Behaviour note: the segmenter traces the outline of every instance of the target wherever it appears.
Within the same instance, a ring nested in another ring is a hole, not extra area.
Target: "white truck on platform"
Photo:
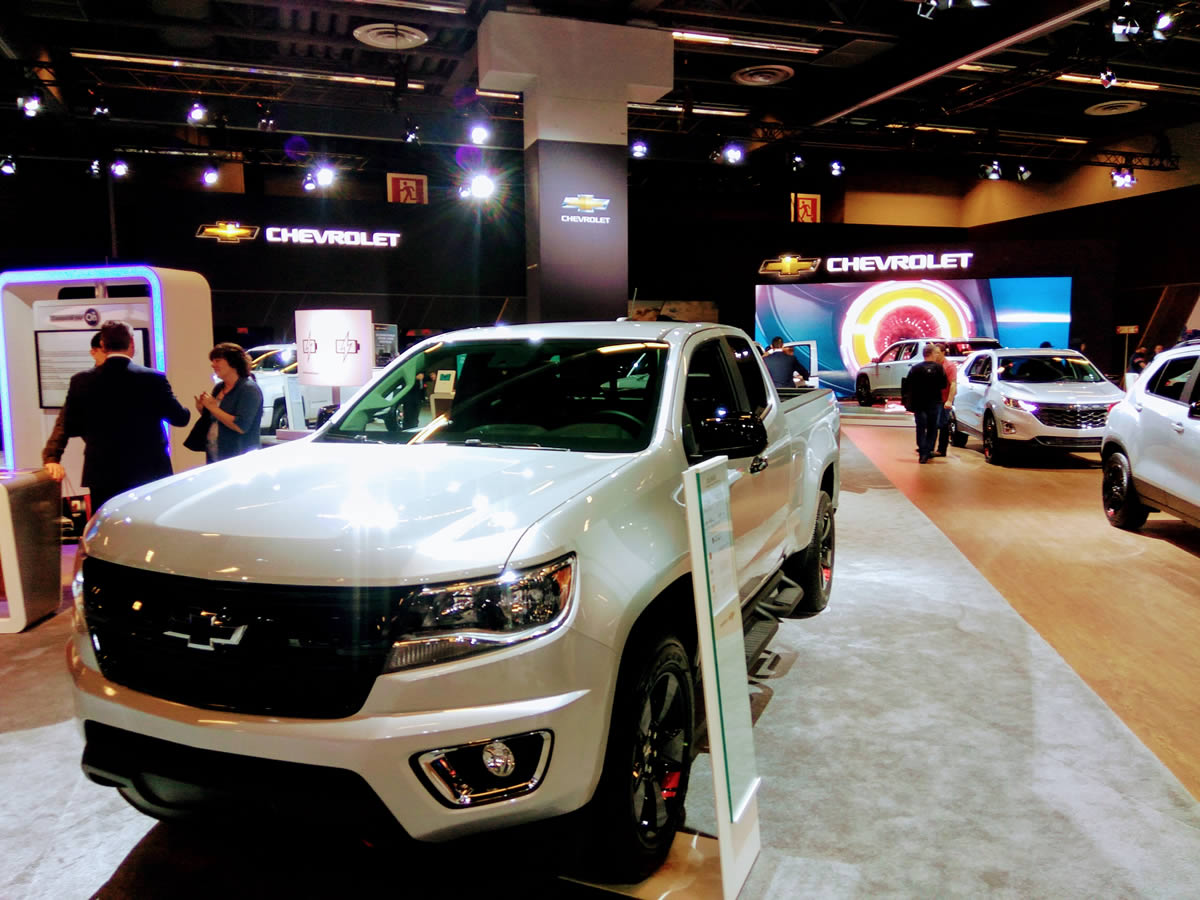
[[[289,811],[333,817],[371,834],[398,828],[417,840],[436,840],[556,817],[590,836],[586,856],[596,877],[636,881],[662,862],[680,823],[699,723],[696,629],[681,474],[700,459],[726,455],[744,627],[763,644],[782,616],[819,613],[830,597],[839,483],[839,412],[830,390],[776,392],[750,339],[737,328],[702,323],[594,322],[475,329],[437,336],[409,349],[312,436],[179,474],[115,497],[88,523],[75,580],[76,618],[67,658],[86,744],[82,767],[95,782],[116,787],[137,809],[167,820]],[[431,373],[454,390],[429,403],[418,382]]]

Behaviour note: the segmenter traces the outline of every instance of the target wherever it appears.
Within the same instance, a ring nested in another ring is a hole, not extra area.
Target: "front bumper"
[[[1004,440],[1028,442],[1051,448],[1078,451],[1099,451],[1104,433],[1104,427],[1066,428],[1049,426],[1040,421],[1031,413],[1006,407],[998,407],[993,410],[997,420],[998,436]]]
[[[364,708],[352,717],[333,720],[278,718],[201,709],[157,698],[108,681],[92,664],[86,635],[77,634],[66,649],[77,711],[88,742],[83,764],[90,777],[104,784],[134,789],[155,815],[292,809],[298,804],[323,813],[332,806],[370,828],[388,813],[411,838],[441,840],[564,814],[586,804],[598,781],[607,734],[616,661],[611,651],[567,628],[546,642],[531,659],[529,645],[419,672],[380,676]],[[539,731],[551,734],[552,752],[535,788],[492,804],[451,808],[413,761],[430,751]],[[516,694],[533,684],[558,688],[533,697],[496,702],[497,685],[508,684]],[[476,706],[462,703],[473,697],[493,700]],[[530,665],[542,671],[542,678],[530,679]]]

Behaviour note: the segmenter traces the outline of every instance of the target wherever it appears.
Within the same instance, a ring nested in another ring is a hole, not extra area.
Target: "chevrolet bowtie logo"
[[[611,201],[606,198],[597,198],[592,194],[580,194],[574,197],[565,197],[561,208],[568,209],[574,209],[582,213],[589,213],[595,211],[602,211],[607,209]]]
[[[219,222],[213,225],[201,225],[196,234],[197,238],[210,238],[222,243],[237,243],[242,241],[255,239],[260,229],[258,226],[246,226],[236,222]]]
[[[764,260],[759,269],[759,274],[783,277],[796,277],[817,271],[821,258],[802,258],[790,255],[786,255],[775,259]]]
[[[216,614],[204,612],[189,614],[188,631],[163,631],[165,636],[187,640],[187,648],[209,651],[213,651],[216,645],[236,645],[240,643],[247,629],[246,625],[233,626],[226,623]]]

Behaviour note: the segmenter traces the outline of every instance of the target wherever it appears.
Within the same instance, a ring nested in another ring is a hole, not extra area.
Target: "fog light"
[[[516,764],[513,752],[503,741],[494,741],[484,746],[482,756],[485,768],[493,775],[499,778],[509,777],[513,772]]]
[[[1006,421],[1002,423],[1003,425],[1003,429],[1004,433],[1009,434],[1015,433],[1017,431],[1016,426]]]
[[[429,791],[446,806],[461,808],[503,800],[531,792],[541,783],[549,761],[553,739],[551,732],[543,730],[480,741],[449,748],[428,751],[411,758],[411,765]]]

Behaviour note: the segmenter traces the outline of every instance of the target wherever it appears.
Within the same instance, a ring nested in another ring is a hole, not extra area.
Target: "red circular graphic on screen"
[[[909,339],[940,336],[938,322],[928,310],[915,306],[906,306],[889,311],[882,319],[877,326],[875,337],[876,346],[885,348],[898,341]]]

